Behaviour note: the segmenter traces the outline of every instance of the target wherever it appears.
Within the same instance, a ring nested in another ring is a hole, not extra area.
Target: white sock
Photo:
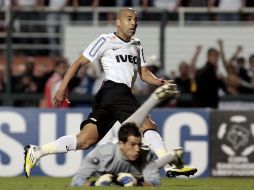
[[[144,138],[145,144],[149,145],[151,149],[156,155],[158,157],[157,164],[156,162],[157,167],[162,167],[164,164],[164,170],[167,172],[171,167],[167,164],[165,163],[170,163],[175,162],[175,156],[171,151],[169,152],[166,147],[161,137],[157,131],[153,130],[148,130],[143,134]]]
[[[168,154],[168,151],[161,137],[157,131],[153,130],[148,130],[143,134],[144,136],[144,138],[145,144],[149,145],[151,149],[156,155],[159,158],[163,157],[163,156]]]
[[[77,144],[77,140],[75,135],[69,135],[67,136],[63,136],[58,139],[57,140],[47,144],[39,146],[39,151],[36,151],[36,153],[38,157],[39,158],[46,155],[60,153],[65,153],[68,151],[76,150]]]
[[[163,167],[164,167],[167,172],[168,163],[172,163],[170,162],[175,161],[175,156],[171,153],[170,152],[168,153],[160,158],[159,158],[156,160],[155,161],[157,168],[159,169]]]

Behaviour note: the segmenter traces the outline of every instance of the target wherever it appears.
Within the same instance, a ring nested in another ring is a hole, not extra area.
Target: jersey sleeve
[[[99,166],[100,162],[99,158],[100,156],[98,153],[97,149],[96,148],[88,154],[82,161],[81,165],[79,169],[75,174],[72,179],[71,185],[74,186],[83,186],[86,181],[96,173],[97,169]]]
[[[86,57],[86,58],[90,60],[90,62],[94,62],[98,59],[100,58],[104,51],[106,47],[107,41],[107,39],[105,35],[101,35],[96,39],[83,51],[82,55]]]
[[[154,160],[154,156],[150,149],[142,149],[143,163],[143,165],[142,174],[145,182],[150,182],[155,186],[161,185],[160,184],[160,180],[159,171]]]
[[[83,186],[84,182],[85,182],[91,177],[92,177],[101,172],[103,172],[108,164],[112,159],[114,151],[114,146],[112,143],[108,143],[95,147],[82,161],[82,163],[79,169],[73,177],[72,180],[71,185],[74,186]]]
[[[144,57],[144,51],[142,45],[140,45],[140,62],[141,66],[147,66],[147,64]]]

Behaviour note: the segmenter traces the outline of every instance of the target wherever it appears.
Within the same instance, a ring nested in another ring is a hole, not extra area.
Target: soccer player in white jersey
[[[131,88],[135,80],[137,73],[139,73],[140,78],[145,82],[152,85],[161,86],[165,84],[170,84],[165,88],[172,88],[174,85],[167,80],[157,78],[149,70],[144,59],[143,50],[139,39],[133,37],[137,27],[137,14],[132,8],[124,8],[118,11],[116,22],[117,31],[114,33],[101,35],[89,45],[78,59],[70,66],[65,75],[59,88],[54,97],[55,105],[59,108],[65,100],[69,102],[66,92],[67,85],[80,67],[92,62],[99,61],[102,66],[105,73],[105,79],[100,89],[94,98],[92,105],[92,110],[87,119],[80,124],[80,134],[64,136],[50,143],[40,146],[28,145],[25,149],[25,160],[24,169],[27,177],[30,177],[31,170],[38,162],[40,158],[46,155],[60,153],[64,153],[70,151],[82,149],[87,149],[98,142],[106,134],[116,121],[122,123],[134,113],[140,106],[137,100],[131,92]],[[160,158],[169,153],[156,129],[156,124],[147,116],[143,122],[137,124],[142,132],[145,142],[149,144],[153,152]],[[183,174],[188,170],[196,171],[196,169],[185,167],[182,169],[166,167],[166,172],[174,170]],[[135,116],[134,120],[138,120],[138,116]]]

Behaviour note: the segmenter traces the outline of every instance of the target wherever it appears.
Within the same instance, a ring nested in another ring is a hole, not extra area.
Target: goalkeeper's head
[[[123,124],[119,130],[118,134],[119,142],[120,149],[122,153],[128,160],[133,161],[137,160],[139,158],[140,154],[142,137],[138,127],[137,127],[135,123],[130,123],[132,122]]]

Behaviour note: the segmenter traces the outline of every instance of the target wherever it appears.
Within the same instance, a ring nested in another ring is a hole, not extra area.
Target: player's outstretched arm
[[[166,80],[162,78],[158,78],[147,68],[149,67],[143,66],[140,69],[140,76],[141,80],[149,84],[159,86],[163,85],[167,83],[171,83],[174,81],[170,80]]]
[[[66,89],[68,85],[69,82],[77,72],[81,66],[88,64],[90,62],[87,58],[82,55],[68,68],[68,69],[62,81],[58,90],[57,90],[55,95],[53,99],[54,103],[56,107],[61,107],[62,104],[64,100],[65,101],[68,103],[70,103],[70,102],[66,94]]]

